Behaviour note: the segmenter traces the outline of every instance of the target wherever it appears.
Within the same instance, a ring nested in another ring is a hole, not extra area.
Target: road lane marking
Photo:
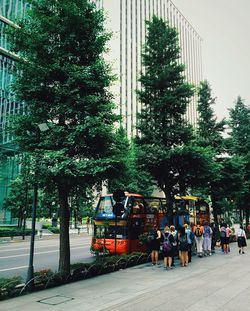
[[[1,269],[0,272],[3,272],[11,270],[15,270],[27,268],[29,266],[19,266],[21,267],[16,267],[4,269]]]
[[[24,250],[29,250],[30,248],[31,247],[20,248],[10,249],[2,250],[0,246],[0,250],[1,254],[3,252],[15,251]],[[71,245],[72,247],[77,246],[81,246],[79,245],[85,246],[87,245],[91,246],[91,243],[89,242],[87,243],[79,243],[78,245],[78,243]],[[35,246],[35,249],[50,247],[54,247],[57,245],[49,245],[45,246]]]
[[[15,255],[0,257],[0,259],[5,259],[9,258],[22,257],[29,256],[29,254],[18,254],[20,255]],[[58,252],[59,254],[59,249],[56,250],[44,252],[35,252],[34,255],[36,255],[45,254]],[[77,247],[75,248],[70,248],[71,252],[73,250],[79,249],[81,249],[84,247]]]

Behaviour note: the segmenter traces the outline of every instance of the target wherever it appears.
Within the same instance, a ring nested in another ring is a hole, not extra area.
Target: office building
[[[116,101],[119,105],[119,112],[123,117],[123,123],[129,136],[134,136],[136,133],[135,124],[136,126],[136,114],[141,110],[141,104],[138,100],[134,90],[141,88],[138,79],[140,73],[143,69],[141,55],[146,35],[145,21],[151,19],[153,15],[156,15],[164,20],[169,22],[170,26],[175,27],[178,31],[181,50],[181,57],[180,61],[186,65],[185,73],[187,81],[197,86],[202,79],[201,45],[202,41],[199,35],[187,20],[170,0],[95,0],[98,7],[104,8],[107,18],[107,29],[113,31],[113,37],[110,43],[110,50],[108,60],[111,61],[114,70],[119,80],[117,84],[113,86],[113,92],[116,96]],[[187,110],[186,117],[189,122],[196,127],[198,118],[197,109],[197,98],[194,96]]]
[[[5,32],[6,28],[11,27],[19,27],[13,22],[18,18],[22,18],[27,10],[30,6],[27,1],[21,0],[1,0],[0,3],[0,223],[10,221],[10,213],[2,210],[1,209],[4,199],[9,193],[11,181],[15,179],[18,173],[18,155],[15,147],[12,142],[12,138],[7,130],[9,116],[22,111],[23,107],[23,103],[16,103],[15,96],[12,92],[10,86],[13,80],[13,76],[11,72],[18,58],[15,54],[11,53],[8,40],[8,36]]]

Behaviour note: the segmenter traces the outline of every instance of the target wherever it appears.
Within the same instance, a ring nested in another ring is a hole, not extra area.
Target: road
[[[29,262],[29,257],[30,241],[19,241],[10,243],[0,244],[0,277],[10,277],[19,275],[26,279],[27,270]],[[42,269],[50,269],[55,272],[58,268],[59,256],[59,238],[57,236],[52,238],[36,239],[35,243],[34,258],[34,270],[38,271]],[[70,237],[71,263],[84,262],[92,261],[93,257],[90,252],[90,244],[91,236],[83,235],[78,236],[73,233]]]

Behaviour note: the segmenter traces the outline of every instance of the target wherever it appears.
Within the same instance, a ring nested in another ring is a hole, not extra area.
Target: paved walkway
[[[231,246],[231,251],[229,255],[222,254],[218,248],[213,256],[202,258],[194,258],[189,266],[184,268],[177,266],[173,270],[165,271],[162,264],[153,268],[149,263],[131,268],[62,286],[38,292],[28,295],[0,302],[0,311],[43,311],[62,311],[66,310],[83,311],[96,311],[101,310],[114,311],[148,311],[163,311],[167,310],[182,311],[211,311],[218,310],[237,311],[250,311],[250,252],[239,256],[237,247],[234,242]]]

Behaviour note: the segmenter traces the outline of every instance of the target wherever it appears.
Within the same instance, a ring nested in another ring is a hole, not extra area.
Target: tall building
[[[30,6],[25,0],[1,0],[0,3],[0,223],[4,221],[10,221],[10,213],[1,210],[4,198],[7,196],[10,188],[11,181],[15,179],[18,173],[18,156],[15,147],[12,142],[12,138],[6,129],[8,125],[8,117],[23,110],[23,106],[22,103],[17,103],[14,95],[11,91],[10,86],[13,80],[13,76],[11,72],[18,58],[15,54],[11,53],[9,46],[8,36],[5,31],[9,27],[18,27],[14,21],[19,18],[22,18],[27,10]]]
[[[201,57],[201,38],[191,25],[170,0],[91,0],[95,2],[98,8],[103,8],[105,12],[107,20],[107,29],[113,31],[113,37],[109,44],[111,49],[105,58],[112,63],[113,69],[118,78],[118,82],[114,84],[112,90],[115,96],[118,107],[118,113],[123,116],[123,123],[130,137],[136,134],[136,115],[141,109],[141,104],[136,97],[135,90],[140,88],[140,84],[138,80],[140,73],[143,69],[141,55],[146,36],[146,32],[145,21],[151,19],[154,14],[169,22],[170,25],[177,28],[179,35],[179,40],[181,48],[181,62],[186,65],[186,73],[187,81],[197,86],[202,78]],[[30,8],[30,1],[22,0],[1,0],[0,3],[0,210],[4,198],[8,193],[11,180],[15,178],[18,171],[17,157],[15,147],[12,143],[12,138],[6,130],[8,123],[8,116],[22,112],[23,104],[16,102],[15,95],[11,92],[10,85],[13,80],[11,70],[19,58],[9,50],[8,37],[4,30],[9,27],[18,27],[15,22],[16,18],[21,18],[25,16],[25,12]],[[197,122],[197,111],[196,107],[197,101],[195,96],[187,109],[186,118],[195,126]],[[0,220],[7,217],[0,212]]]
[[[143,69],[141,56],[143,47],[145,43],[146,33],[145,21],[150,19],[155,15],[169,22],[170,26],[175,27],[178,31],[181,50],[181,62],[186,65],[185,74],[188,82],[197,86],[202,79],[201,45],[202,41],[200,36],[186,19],[170,0],[94,0],[99,8],[103,8],[106,13],[107,21],[107,29],[113,31],[113,37],[110,43],[110,51],[107,58],[113,65],[114,70],[119,80],[117,84],[113,87],[114,94],[116,94],[116,100],[119,104],[119,112],[123,117],[123,122],[129,136],[133,136],[136,132],[135,126],[137,113],[141,108],[141,104],[138,100],[134,90],[140,88],[140,84],[138,80],[140,73]],[[191,124],[196,126],[198,117],[197,112],[197,98],[194,96],[187,110],[186,117]]]

